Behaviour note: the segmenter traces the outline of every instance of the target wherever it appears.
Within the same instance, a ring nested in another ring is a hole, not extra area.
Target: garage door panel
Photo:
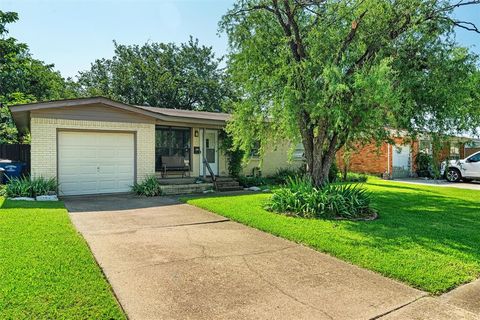
[[[97,157],[98,147],[88,146],[90,147],[76,146],[64,146],[66,147],[62,147],[59,151],[59,156],[71,158],[79,158],[77,157],[86,158],[95,158]]]
[[[70,164],[66,164],[62,165],[59,169],[59,175],[66,176],[77,176],[80,174],[97,174],[97,167],[95,164],[91,164],[88,162],[86,162],[85,165]],[[62,160],[65,162],[65,159]]]
[[[118,156],[118,151],[111,147],[102,147],[102,148],[97,150],[97,156],[99,159],[103,159],[105,158],[107,159],[113,156]],[[131,150],[128,150],[122,155],[126,156],[130,155]]]
[[[117,173],[120,174],[125,174],[130,175],[134,173],[133,167],[132,169],[128,164],[126,165],[121,165],[117,166]]]
[[[111,190],[120,190],[126,192],[130,190],[130,185],[124,181],[110,180],[112,181],[102,181],[99,185],[99,189],[100,193],[105,193],[107,189],[109,192],[117,192],[119,191],[109,191]]]
[[[91,194],[90,190],[94,190],[97,189],[97,182],[81,182],[75,181],[77,182],[71,182],[61,183],[59,187],[62,192],[63,195],[74,195]]]
[[[82,134],[87,132],[70,131],[72,132],[66,131],[62,131],[59,135],[59,144],[63,145],[64,146],[78,146],[89,147],[96,144],[95,143],[99,140],[93,135],[89,133],[87,134]]]
[[[59,132],[58,143],[58,158],[59,184],[60,194],[67,195],[124,192],[130,191],[131,186],[134,180],[134,134],[130,133],[97,132],[79,131],[71,132]]]
[[[67,175],[62,175],[61,183],[62,185],[66,183],[74,183],[79,182],[77,183],[88,182],[96,182],[98,179],[98,174],[95,172],[94,174],[90,173],[91,174],[80,174],[75,175],[71,174]]]

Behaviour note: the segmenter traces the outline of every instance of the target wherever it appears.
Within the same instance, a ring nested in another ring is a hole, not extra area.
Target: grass
[[[364,186],[373,193],[373,206],[379,213],[379,219],[371,222],[336,221],[295,218],[269,212],[262,208],[271,195],[267,194],[260,194],[233,196],[207,197],[187,199],[187,203],[203,208],[247,225],[296,242],[301,243],[349,262],[404,282],[410,285],[434,294],[439,294],[480,277],[480,191],[452,188],[412,185],[371,178]]]
[[[96,263],[85,241],[75,230],[62,203],[58,202],[41,202],[11,201],[0,199],[0,319],[126,319],[114,297],[110,287]]]

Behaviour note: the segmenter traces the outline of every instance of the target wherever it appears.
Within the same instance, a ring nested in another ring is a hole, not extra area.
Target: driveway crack
[[[273,250],[268,250],[256,252],[243,254],[235,254],[229,255],[211,256],[207,255],[201,256],[196,256],[191,258],[183,259],[178,259],[167,261],[160,262],[149,264],[134,267],[123,270],[115,272],[118,274],[134,270],[139,269],[158,266],[170,264],[178,262],[185,262],[208,258],[211,259],[219,259],[233,257],[243,257],[252,256],[271,253],[278,252],[292,248],[296,247],[298,245],[295,245]]]
[[[411,301],[392,309],[371,318],[368,320],[373,320],[380,319],[385,316],[399,310],[424,298],[429,297],[429,295],[427,294],[425,294],[421,296],[416,298]]]
[[[320,312],[329,318],[333,320],[334,318],[329,314],[323,310],[316,307],[300,300],[287,292],[274,283],[268,280],[260,273],[249,265],[245,256],[242,256],[242,261],[243,259],[244,263],[248,270],[257,275],[260,279],[268,284],[272,287],[276,289],[284,295],[289,298],[304,306],[309,307]]]
[[[190,245],[198,247],[201,249],[201,256],[197,257],[198,258],[206,258],[208,257],[206,253],[206,246],[199,243],[194,242],[188,229],[189,228],[184,229],[184,230],[187,236],[187,239]]]
[[[104,235],[109,234],[107,235],[123,234],[134,233],[140,230],[155,229],[173,228],[178,227],[184,227],[201,225],[214,224],[226,222],[227,222],[231,221],[228,219],[220,219],[222,220],[206,221],[202,222],[186,223],[167,225],[151,226],[147,226],[139,227],[128,229],[124,229],[120,231],[110,231],[106,233],[104,232],[99,231],[93,232],[85,232],[92,235]]]

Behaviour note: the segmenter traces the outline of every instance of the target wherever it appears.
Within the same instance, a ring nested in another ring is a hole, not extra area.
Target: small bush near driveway
[[[3,190],[4,195],[9,198],[20,197],[34,197],[42,195],[47,195],[51,193],[56,193],[57,185],[55,178],[47,178],[41,177],[35,178],[31,178],[26,176],[19,178],[15,178],[9,179]]]
[[[153,175],[148,177],[140,183],[135,183],[132,187],[132,191],[139,195],[147,196],[150,197],[154,196],[158,196],[162,194],[161,185],[160,185],[156,176]]]

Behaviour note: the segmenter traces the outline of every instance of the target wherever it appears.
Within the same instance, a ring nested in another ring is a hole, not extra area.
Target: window
[[[260,155],[260,141],[255,141],[250,151],[250,156],[256,158],[258,158]]]
[[[191,128],[160,127],[156,127],[155,148],[155,167],[157,171],[161,171],[161,156],[174,156],[176,155],[185,157],[186,164],[190,164],[190,150]]]
[[[293,159],[304,159],[304,147],[302,143],[300,143],[296,145],[294,150],[293,153]]]
[[[480,153],[478,153],[474,155],[469,158],[468,159],[469,162],[480,162]]]
[[[458,145],[452,145],[450,148],[450,158],[453,159],[459,159],[460,157],[460,149]]]
[[[464,145],[468,148],[480,148],[480,140],[473,140],[468,142]]]
[[[432,153],[432,145],[430,140],[420,140],[419,145],[419,150],[422,154],[423,153],[431,155]]]

